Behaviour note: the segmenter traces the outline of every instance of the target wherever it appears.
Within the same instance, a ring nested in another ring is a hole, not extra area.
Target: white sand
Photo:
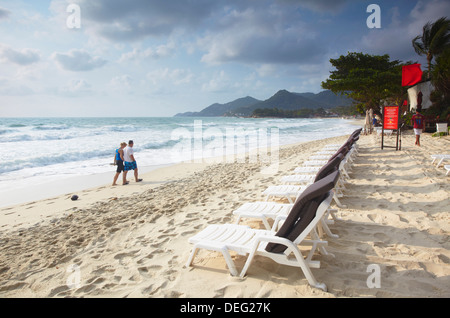
[[[450,257],[449,176],[445,176],[445,170],[431,165],[430,153],[450,152],[450,137],[433,138],[428,134],[422,135],[422,147],[414,147],[414,135],[403,135],[401,152],[386,148],[382,150],[375,136],[360,136],[360,157],[355,161],[352,177],[342,202],[348,207],[337,212],[341,220],[330,227],[339,239],[328,238],[328,250],[336,257],[317,255],[322,268],[312,270],[317,279],[327,284],[327,292],[310,287],[300,269],[277,264],[263,257],[256,257],[244,280],[230,276],[222,256],[216,252],[200,251],[191,268],[184,267],[191,249],[187,239],[208,225],[234,222],[233,210],[246,202],[264,199],[262,192],[269,185],[280,184],[279,180],[328,143],[343,143],[347,136],[289,146],[281,148],[279,171],[274,174],[262,174],[259,164],[181,164],[152,171],[142,175],[144,182],[114,187],[107,185],[78,192],[80,200],[71,202],[69,193],[48,199],[43,199],[0,209],[0,297],[256,297],[450,297]],[[367,287],[368,267],[371,263],[378,265],[381,271],[380,289]],[[238,267],[243,265],[245,256],[233,256]],[[260,227],[257,221],[243,223]]]

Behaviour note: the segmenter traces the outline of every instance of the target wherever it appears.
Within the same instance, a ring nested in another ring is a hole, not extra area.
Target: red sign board
[[[394,130],[398,129],[399,110],[399,106],[386,106],[384,107],[384,111],[383,118],[384,116],[383,123],[383,128],[386,129],[390,130]]]

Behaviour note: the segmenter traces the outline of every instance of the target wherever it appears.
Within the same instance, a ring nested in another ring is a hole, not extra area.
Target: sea
[[[230,149],[224,149],[236,140],[242,146],[234,145],[231,152],[246,151],[271,144],[285,145],[299,142],[303,142],[350,134],[357,128],[350,120],[337,118],[315,119],[238,118],[225,117],[203,118],[184,117],[94,118],[77,118],[0,118],[0,206],[2,193],[25,188],[31,186],[38,186],[53,181],[67,179],[71,177],[111,173],[111,181],[117,167],[112,165],[115,152],[121,142],[134,141],[135,157],[139,167],[157,167],[185,161],[201,160],[205,158],[230,153]]]

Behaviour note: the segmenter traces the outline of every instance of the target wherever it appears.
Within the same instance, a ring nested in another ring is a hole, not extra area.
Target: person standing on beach
[[[120,173],[124,171],[124,153],[123,149],[127,146],[126,142],[123,142],[119,145],[121,146],[117,149],[116,150],[115,159],[115,163],[117,166],[116,174],[115,175],[113,181],[113,186],[117,185],[116,182],[120,174]]]
[[[425,117],[421,114],[420,113],[421,109],[420,108],[416,108],[416,114],[412,116],[411,121],[411,122],[413,125],[414,131],[416,138],[416,140],[415,145],[420,146],[420,136],[425,126]]]
[[[133,148],[134,143],[133,140],[129,140],[128,145],[124,150],[124,164],[123,183],[124,185],[129,183],[126,180],[127,171],[134,170],[134,175],[136,182],[139,182],[143,180],[138,178],[138,170],[136,161],[134,157],[134,153]]]

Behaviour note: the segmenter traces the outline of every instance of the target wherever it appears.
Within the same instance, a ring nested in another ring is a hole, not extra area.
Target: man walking
[[[120,173],[124,171],[124,153],[123,149],[128,145],[124,142],[123,141],[120,145],[120,148],[116,149],[115,162],[115,163],[117,166],[116,173],[113,179],[113,186],[116,186],[116,182],[120,174]]]
[[[421,109],[420,108],[416,108],[416,114],[412,116],[411,121],[411,122],[413,125],[414,131],[416,138],[416,140],[415,145],[420,146],[420,136],[425,126],[425,116],[423,116],[420,112]]]
[[[134,175],[136,182],[139,182],[143,180],[138,178],[138,170],[136,161],[134,157],[133,144],[134,146],[133,140],[129,140],[128,145],[124,150],[124,163],[123,180],[123,184],[125,185],[129,183],[126,180],[127,172],[131,170],[134,170]]]

